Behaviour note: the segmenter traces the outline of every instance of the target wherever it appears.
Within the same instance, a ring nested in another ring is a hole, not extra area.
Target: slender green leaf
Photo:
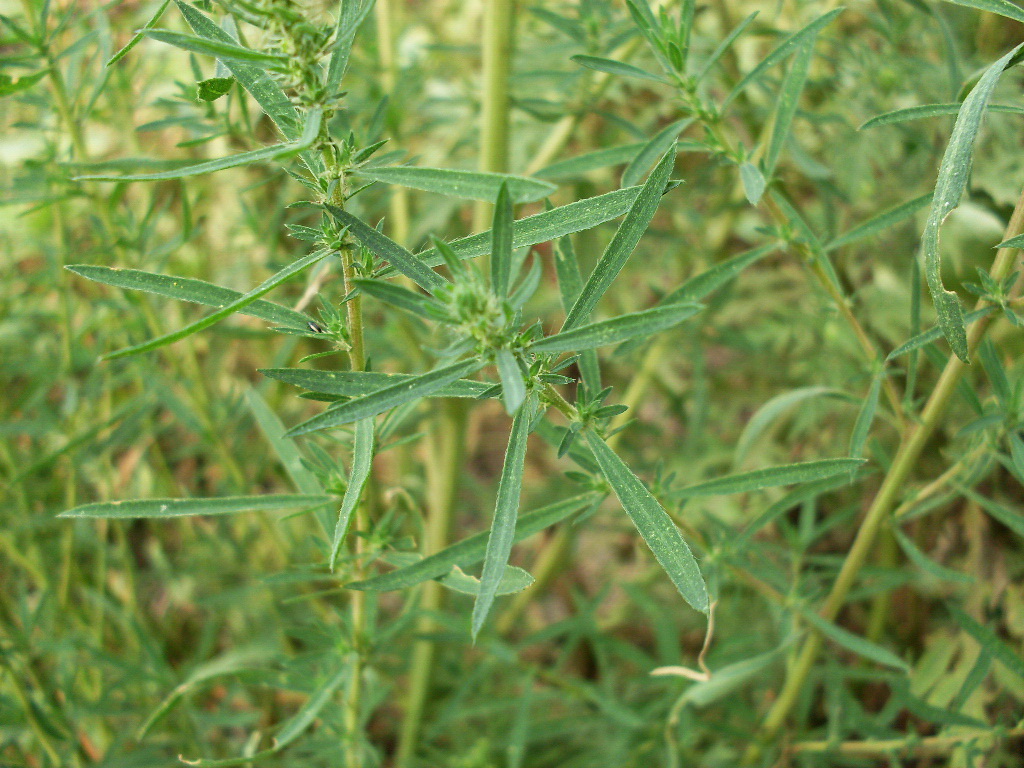
[[[358,278],[352,282],[360,291],[380,300],[411,313],[432,320],[437,320],[447,315],[444,307],[431,297],[396,284],[381,280],[362,278]]]
[[[571,57],[572,61],[586,68],[618,76],[635,78],[662,83],[670,83],[668,79],[661,75],[649,72],[631,64],[605,58],[586,55],[576,55]]]
[[[745,252],[713,266],[691,278],[663,299],[662,304],[699,301],[732,279],[749,266],[779,249],[779,243],[770,243]]]
[[[743,21],[730,31],[728,35],[722,40],[711,54],[705,61],[695,75],[694,81],[698,83],[706,77],[709,71],[732,45],[735,41],[752,22],[760,12],[755,10],[746,17]]]
[[[938,340],[942,337],[942,329],[937,325],[928,330],[918,334],[888,354],[886,358],[886,362]],[[964,319],[967,326],[994,311],[996,307],[987,306],[967,314]]]
[[[943,566],[937,563],[916,546],[913,541],[898,528],[894,528],[893,532],[900,547],[912,563],[926,573],[938,579],[952,582],[969,584],[975,581],[973,576]]]
[[[141,291],[165,297],[217,308],[225,307],[241,298],[243,293],[195,279],[162,275],[137,270],[88,265],[68,265],[68,270],[84,278],[115,287]],[[266,300],[256,300],[242,309],[239,313],[297,330],[306,328],[309,318],[304,314]]]
[[[200,515],[219,515],[246,512],[275,510],[285,508],[311,508],[331,501],[332,497],[324,495],[296,494],[184,499],[157,499],[99,502],[82,505],[59,514],[60,518],[99,518],[110,519],[167,518]]]
[[[152,17],[148,20],[144,26],[133,35],[129,42],[108,59],[105,66],[109,67],[119,61],[146,36],[146,31],[154,27],[170,4],[170,0],[163,0]]]
[[[319,134],[322,115],[321,108],[314,108],[307,116],[307,122],[302,136],[296,141],[276,145],[169,170],[149,173],[118,175],[106,174],[86,175],[74,177],[77,181],[106,181],[119,182],[168,180],[196,176],[261,162],[277,161],[291,157],[311,147]]]
[[[463,199],[477,200],[494,203],[503,184],[507,185],[510,196],[515,203],[531,202],[543,199],[557,190],[556,186],[548,182],[531,178],[504,174],[462,170],[394,166],[358,170],[359,175],[369,179]]]
[[[816,629],[834,642],[852,652],[868,660],[909,673],[911,668],[905,661],[890,651],[866,639],[848,631],[825,619],[806,607],[801,607],[801,612],[804,618]]]
[[[667,151],[674,146],[678,136],[688,126],[694,122],[694,118],[684,118],[668,125],[651,138],[635,156],[624,171],[621,180],[621,187],[629,187],[640,183],[644,176]]]
[[[951,614],[963,630],[977,641],[984,651],[1018,677],[1024,679],[1024,660],[988,626],[980,623],[972,617],[954,605],[948,605]]]
[[[350,675],[350,669],[346,667],[330,677],[313,693],[296,714],[282,725],[281,729],[277,732],[274,742],[274,750],[279,751],[292,743],[308,728],[313,724],[323,708],[332,702],[335,692]]]
[[[801,388],[775,396],[763,405],[748,421],[736,444],[734,466],[738,467],[742,465],[750,449],[758,438],[782,415],[798,404],[806,400],[819,397],[845,397],[844,393],[838,390],[817,386]]]
[[[1021,234],[1004,241],[997,246],[999,248],[1015,248],[1019,249],[1024,248],[1024,234]]]
[[[336,28],[332,54],[328,66],[325,85],[329,95],[333,95],[337,92],[347,68],[354,40],[356,33],[372,9],[374,4],[373,0],[343,0],[339,13],[338,23]]]
[[[330,561],[330,571],[334,571],[341,546],[349,527],[352,515],[359,503],[363,490],[371,472],[374,453],[374,422],[372,417],[357,421],[355,425],[354,436],[352,465],[347,485],[332,538]]]
[[[512,231],[514,219],[512,204],[507,184],[502,181],[494,208],[492,228],[492,246],[490,264],[491,289],[499,299],[508,296],[512,281]]]
[[[957,5],[990,12],[1024,23],[1024,10],[1009,0],[945,0]]]
[[[234,42],[229,42],[159,29],[145,29],[144,34],[148,37],[191,52],[212,56],[224,62],[235,61],[257,66],[270,65],[281,65],[287,62],[287,57],[282,54],[261,52],[243,47]]]
[[[866,460],[857,458],[842,458],[818,460],[784,465],[728,475],[673,491],[673,497],[685,498],[699,496],[709,496],[751,492],[772,487],[817,481],[843,473],[848,473],[862,466]]]
[[[514,417],[497,493],[496,505],[485,553],[479,591],[472,613],[472,635],[475,639],[483,625],[493,603],[498,587],[506,568],[513,544],[519,508],[529,427],[535,415],[532,403],[527,403],[518,409]]]
[[[296,488],[301,493],[311,495],[324,493],[323,485],[314,473],[307,469],[295,442],[284,437],[285,429],[279,417],[270,407],[256,389],[251,388],[246,391],[247,403],[264,435],[267,439]]]
[[[767,181],[758,166],[748,161],[740,164],[739,168],[741,180],[744,189],[744,193],[749,203],[756,206],[762,197],[767,186]]]
[[[939,104],[921,105],[887,112],[870,119],[861,125],[858,130],[927,118],[942,116],[956,115],[962,107],[962,103],[945,103]],[[1017,114],[1024,114],[1024,107],[1009,105],[990,105],[986,107],[987,111],[1000,113]]]
[[[1024,515],[1019,512],[992,500],[965,487],[960,487],[959,490],[964,496],[978,504],[985,512],[1019,536],[1024,537]]]
[[[931,202],[932,194],[928,193],[886,211],[856,226],[829,242],[825,247],[826,253],[863,238],[870,237],[891,226],[910,217]]]
[[[944,220],[959,204],[969,178],[974,144],[986,106],[1000,76],[1007,67],[1016,62],[1016,57],[1022,46],[1018,45],[989,68],[963,102],[940,166],[930,214],[922,238],[921,250],[924,261],[926,279],[937,311],[940,328],[955,354],[964,362],[970,362],[963,310],[955,292],[946,290],[942,282],[939,246],[939,231]]]
[[[882,384],[886,373],[884,367],[879,366],[879,369],[872,378],[867,395],[858,414],[851,435],[848,453],[850,457],[855,458],[861,457],[875,416]]]
[[[573,352],[600,347],[654,334],[672,327],[695,315],[702,309],[702,305],[685,303],[673,303],[599,322],[577,327],[571,330],[561,332],[535,342],[530,349],[534,352],[542,354]]]
[[[844,8],[837,8],[822,15],[803,28],[789,35],[756,66],[741,79],[727,96],[722,106],[723,111],[747,86],[760,79],[767,70],[780,63],[793,53],[802,43],[807,38],[815,35],[841,12]]]
[[[524,569],[510,565],[506,565],[493,595],[498,596],[513,594],[523,591],[534,583],[535,579]],[[450,573],[438,579],[439,583],[449,589],[464,594],[480,597],[482,581],[466,573],[456,566]]]
[[[309,255],[292,263],[250,291],[216,312],[178,330],[152,340],[108,354],[104,359],[115,359],[133,355],[159,348],[178,341],[206,328],[252,304],[261,297],[303,270],[327,256],[330,251],[322,250]]]
[[[331,428],[374,416],[402,404],[433,394],[445,386],[482,368],[484,364],[480,359],[472,358],[410,378],[363,396],[341,404],[300,424],[289,431],[286,436],[292,437],[323,429]]]
[[[288,368],[260,369],[265,376],[315,392],[350,397],[360,397],[400,383],[406,383],[417,377],[410,374],[392,374],[370,371],[332,371],[312,369]],[[436,397],[479,398],[493,387],[492,383],[461,379],[446,385],[434,391],[431,396]]]
[[[700,612],[707,613],[709,609],[709,599],[706,587],[698,565],[676,524],[647,488],[600,437],[588,429],[585,433],[587,442],[602,472],[627,514],[687,603]]]
[[[808,36],[798,47],[784,79],[777,99],[772,131],[765,157],[764,172],[770,179],[773,175],[778,161],[790,133],[792,122],[798,108],[800,96],[806,84],[810,63],[813,56],[816,33]]]
[[[568,313],[580,294],[583,284],[577,256],[570,236],[566,235],[560,238],[555,248],[555,264],[561,302],[564,311]],[[595,350],[584,350],[579,359],[578,365],[583,383],[589,392],[596,393],[601,390],[601,379],[599,361]]]
[[[1006,408],[1011,397],[1011,386],[998,351],[990,338],[985,338],[978,349],[979,357],[988,378],[992,386],[992,390],[1002,408]]]
[[[223,63],[245,90],[250,93],[264,111],[275,123],[287,139],[296,140],[301,134],[302,124],[297,111],[291,101],[270,75],[261,68],[227,58]],[[177,6],[191,28],[199,37],[229,45],[236,45],[234,38],[197,9],[182,0],[174,0]]]
[[[585,323],[601,298],[618,275],[652,220],[660,202],[675,162],[676,153],[674,145],[665,155],[648,178],[616,233],[602,255],[565,320],[562,331],[567,331]]]
[[[562,178],[579,176],[590,171],[631,162],[643,147],[647,146],[647,142],[637,142],[624,145],[596,150],[564,160],[556,162],[536,172],[535,176],[541,178]]]
[[[42,70],[35,73],[21,76],[16,80],[5,74],[0,73],[0,98],[12,95],[27,90],[40,81],[47,75],[47,70]]]
[[[1007,437],[1009,443],[1012,463],[1017,472],[1019,482],[1024,483],[1024,441],[1017,432],[1010,432]]]
[[[688,688],[681,698],[682,701],[698,708],[703,708],[731,694],[762,674],[765,669],[781,657],[781,648],[739,661],[714,670],[710,679],[698,682]]]
[[[434,292],[448,283],[442,276],[435,272],[417,256],[369,225],[345,211],[332,205],[325,205],[326,210],[369,250],[424,289]]]
[[[516,221],[513,226],[513,249],[554,240],[563,236],[595,227],[620,216],[628,211],[641,191],[641,187],[626,188],[579,201]],[[462,260],[470,259],[490,252],[492,241],[491,232],[482,232],[448,244]],[[437,249],[433,248],[419,253],[418,257],[426,264],[431,267],[443,264],[444,260]]]
[[[440,551],[399,569],[369,579],[348,584],[346,588],[370,591],[389,591],[407,588],[428,580],[438,578],[451,571],[453,567],[467,568],[483,560],[490,532],[483,532],[469,537]],[[563,521],[580,510],[598,501],[601,497],[594,493],[588,493],[523,513],[516,522],[513,545],[551,526]]]
[[[502,398],[506,410],[509,415],[515,414],[523,403],[526,397],[526,388],[520,366],[512,352],[507,349],[499,349],[496,354],[496,364],[502,384]]]

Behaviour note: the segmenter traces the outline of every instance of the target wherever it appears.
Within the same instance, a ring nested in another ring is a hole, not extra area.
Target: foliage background
[[[2,72],[17,78],[49,63],[63,75],[74,136],[49,78],[1,101],[0,468],[3,472],[0,536],[0,760],[11,765],[165,766],[178,755],[228,758],[262,747],[328,676],[345,640],[342,581],[326,574],[311,518],[261,514],[164,522],[66,521],[54,515],[81,503],[108,499],[290,492],[289,478],[252,415],[245,393],[256,389],[288,425],[319,408],[256,372],[320,350],[315,340],[279,337],[251,318],[236,318],[148,356],[100,364],[99,355],[183,325],[200,315],[196,307],[88,283],[63,270],[70,263],[119,266],[197,278],[244,291],[306,251],[285,226],[312,222],[297,184],[275,166],[251,166],[180,182],[115,186],[73,182],[73,162],[218,157],[271,143],[274,135],[252,104],[196,103],[195,82],[213,75],[213,62],[146,39],[115,67],[103,64],[153,14],[154,3],[53,3],[47,51],[34,52],[5,27]],[[622,514],[608,505],[580,525],[551,583],[500,602],[497,625],[472,646],[468,632],[469,598],[449,595],[434,634],[439,650],[415,760],[433,766],[735,765],[780,685],[803,605],[827,588],[897,442],[890,418],[880,414],[866,448],[872,471],[857,482],[790,508],[737,552],[724,545],[785,493],[782,489],[693,500],[676,517],[698,549],[719,604],[707,663],[713,671],[752,659],[728,688],[686,696],[693,682],[648,675],[657,666],[692,664],[706,635],[703,617],[684,606]],[[1019,653],[1024,637],[1021,531],[988,516],[980,497],[1021,514],[1021,481],[999,440],[1018,426],[983,371],[971,370],[971,386],[918,463],[914,490],[969,455],[957,484],[973,486],[980,498],[945,486],[905,531],[933,561],[974,579],[956,581],[882,547],[865,571],[840,624],[894,652],[911,667],[905,675],[830,643],[773,757],[813,765],[884,765],[885,747],[860,757],[798,747],[802,742],[897,743],[916,755],[894,765],[1023,765],[1020,729],[1024,685],[999,663],[958,702],[980,652],[946,605],[961,606]],[[873,373],[840,315],[794,255],[781,251],[757,263],[709,300],[706,313],[655,340],[602,354],[614,403],[639,382],[630,426],[619,447],[656,491],[741,470],[844,454]],[[870,117],[902,107],[958,101],[965,82],[1022,38],[1019,23],[942,3],[855,1],[821,35],[777,178],[823,242],[932,189],[951,116],[858,130]],[[381,136],[424,167],[473,168],[477,164],[481,2],[415,1],[392,7],[393,41],[372,18],[359,32],[335,135]],[[634,29],[622,4],[585,0],[518,8],[512,81],[509,170],[535,172],[539,152],[565,115],[578,116],[566,144],[544,163],[648,139],[681,115],[670,88],[617,78],[595,96],[594,74],[569,59],[583,53],[606,55]],[[745,200],[735,167],[697,151],[680,153],[674,176],[686,182],[670,195],[603,308],[609,314],[640,309],[702,270],[763,241],[768,218]],[[878,347],[888,352],[912,336],[916,301],[926,328],[934,316],[912,270],[925,210],[833,252],[834,265]],[[991,114],[979,143],[968,197],[945,225],[946,284],[961,288],[988,264],[1024,181],[1019,115]],[[369,764],[389,760],[399,738],[417,607],[406,593],[381,597],[363,717]],[[786,32],[831,9],[822,3],[729,1],[698,8],[692,48],[703,57],[751,10],[761,14],[717,72],[719,97]],[[431,452],[414,421],[408,445],[381,453],[375,465],[376,542],[412,550],[420,540]],[[496,400],[473,409],[457,491],[455,539],[487,528],[509,421]],[[474,232],[472,204],[412,191],[407,245]],[[337,765],[346,734],[339,708],[327,705],[301,740],[263,765]],[[422,356],[380,304],[368,308],[368,342],[376,369],[403,371]],[[524,510],[573,493],[568,462],[538,449],[529,455]],[[736,105],[738,130],[753,144],[770,123],[781,69]],[[622,165],[553,178],[559,205],[618,187]],[[1005,322],[993,332],[1009,388],[1020,400],[1022,336]],[[547,245],[544,281],[530,312],[549,321],[561,312]],[[575,238],[585,275],[614,229],[609,225]],[[927,395],[945,358],[923,355],[909,403]],[[393,187],[363,193],[359,213],[372,222],[388,214]],[[997,90],[998,103],[1018,105],[1020,76],[1011,70]],[[517,546],[513,561],[529,570],[547,535]],[[327,457],[348,463],[349,436],[322,440]],[[956,737],[934,755],[911,735]],[[1,11],[16,20],[42,7],[3,1]],[[305,286],[295,282],[274,295],[283,304],[299,302]],[[750,430],[757,413],[772,416],[759,435]],[[499,620],[512,604],[525,606],[513,623]],[[160,26],[183,27],[170,11]],[[643,50],[631,61],[654,67]],[[336,279],[323,290],[339,299]]]

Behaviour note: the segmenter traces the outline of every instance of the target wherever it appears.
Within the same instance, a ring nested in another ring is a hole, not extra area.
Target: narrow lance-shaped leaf
[[[936,341],[942,337],[942,330],[939,326],[935,326],[915,336],[889,353],[886,358],[886,362]],[[964,319],[966,326],[996,310],[994,306],[986,306],[967,314]]]
[[[350,233],[363,245],[394,268],[426,290],[433,292],[447,284],[446,280],[409,251],[377,230],[345,211],[332,205],[325,205],[326,210],[340,223],[348,228]]]
[[[562,307],[568,313],[581,292],[583,284],[577,256],[570,235],[565,235],[560,238],[555,249],[555,264]],[[597,393],[602,389],[599,362],[596,351],[592,350],[584,350],[580,356],[578,364],[584,386],[592,393]]]
[[[699,301],[731,280],[745,269],[780,248],[778,243],[768,243],[768,244],[752,249],[713,266],[691,278],[663,299],[662,304]]]
[[[70,265],[65,268],[84,278],[123,289],[137,290],[165,297],[217,308],[223,308],[245,295],[240,292],[195,279],[163,275],[131,269],[125,269],[88,265]],[[239,313],[298,330],[306,328],[310,317],[287,307],[264,300],[256,300],[242,309]]]
[[[884,113],[868,120],[858,127],[858,130],[865,130],[870,128],[927,118],[952,115],[957,115],[962,107],[962,103],[945,103],[937,104],[922,105],[895,110]],[[1016,114],[1024,114],[1024,107],[1009,105],[987,105],[986,110],[993,112]]]
[[[585,323],[601,298],[618,275],[654,217],[675,162],[676,153],[673,145],[651,173],[623,221],[602,255],[565,320],[562,331],[567,331]]]
[[[389,591],[408,588],[424,581],[437,578],[450,572],[453,567],[467,568],[483,560],[490,535],[489,531],[473,535],[440,551],[399,569],[362,581],[347,584],[346,588],[370,591]],[[513,543],[517,543],[539,532],[568,518],[582,509],[597,502],[601,497],[595,493],[588,493],[536,509],[520,515],[516,523]]]
[[[851,436],[848,453],[850,457],[857,458],[861,456],[873,422],[878,403],[882,383],[886,374],[884,367],[880,367],[873,377],[866,397],[857,417]]]
[[[947,2],[962,6],[995,13],[1014,20],[1024,23],[1024,10],[1009,0],[947,0]]]
[[[133,519],[138,518],[169,518],[202,515],[218,515],[257,511],[275,510],[285,508],[308,508],[320,505],[332,500],[332,496],[308,494],[272,495],[185,499],[172,499],[168,498],[89,503],[61,513],[57,517],[70,518]]]
[[[291,101],[272,78],[261,68],[227,58],[224,63],[245,90],[250,93],[264,111],[275,123],[286,138],[294,140],[300,135],[301,131],[298,113]],[[235,45],[236,41],[230,35],[197,9],[182,0],[174,0],[177,6],[191,28],[198,36],[230,45]]]
[[[665,305],[564,331],[538,341],[531,346],[532,351],[543,354],[574,352],[595,348],[653,334],[672,327],[693,316],[702,309],[702,304],[673,303]]]
[[[415,376],[367,395],[344,403],[300,424],[289,431],[286,436],[292,437],[318,430],[332,428],[373,416],[410,401],[428,396],[447,385],[482,368],[484,364],[480,359],[472,358],[421,375]]]
[[[260,373],[270,378],[300,387],[315,392],[350,397],[359,397],[373,393],[387,387],[412,380],[417,375],[409,374],[391,374],[373,371],[331,371],[315,369],[287,368],[261,369]],[[491,382],[480,382],[467,379],[461,379],[446,385],[430,394],[435,397],[479,398],[493,386]]]
[[[646,71],[634,65],[610,59],[586,55],[575,55],[570,58],[576,63],[589,69],[618,76],[635,78],[662,83],[670,82],[664,76]]]
[[[807,608],[802,608],[801,611],[805,619],[821,633],[841,646],[862,657],[880,664],[909,672],[910,668],[907,663],[890,651],[866,639],[848,631],[825,619]]]
[[[969,177],[974,144],[987,103],[1003,71],[1014,62],[1022,46],[1018,45],[989,68],[963,102],[941,163],[934,193],[932,207],[922,238],[921,250],[923,255],[926,279],[937,311],[940,326],[954,353],[964,362],[970,362],[963,310],[955,292],[946,290],[942,282],[939,248],[939,231],[944,220],[959,204]]]
[[[628,211],[641,191],[641,186],[627,189],[621,189],[575,202],[516,221],[513,226],[513,249],[554,240],[565,235],[589,229],[621,216]],[[449,245],[461,260],[471,259],[489,252],[492,244],[490,232],[482,232],[454,241]],[[421,252],[417,256],[430,268],[444,263],[444,259],[435,247]],[[381,276],[393,275],[393,270],[386,270]]]
[[[703,64],[697,72],[694,78],[694,82],[699,83],[708,73],[721,57],[757,16],[759,12],[754,10],[730,32],[719,44]]]
[[[553,163],[536,172],[536,176],[542,178],[559,178],[579,176],[590,171],[630,162],[649,142],[636,142],[629,144],[599,149]]]
[[[102,174],[78,176],[74,180],[120,182],[169,180],[202,175],[236,167],[284,159],[295,155],[311,147],[319,135],[323,109],[317,107],[308,112],[306,125],[301,137],[295,141],[276,145],[160,172],[120,175]]]
[[[356,422],[351,471],[332,538],[330,561],[330,571],[334,571],[338,556],[345,536],[348,530],[353,513],[359,503],[362,493],[371,471],[374,452],[374,422],[371,417]]]
[[[511,282],[513,248],[512,243],[513,213],[512,203],[507,183],[503,182],[500,187],[494,209],[492,228],[492,246],[490,266],[492,291],[499,298],[505,298],[509,293]]]
[[[866,460],[857,458],[842,458],[803,462],[728,475],[674,491],[673,496],[683,498],[699,496],[708,496],[750,492],[767,488],[815,481],[855,470],[864,464]]]
[[[483,625],[494,601],[498,586],[506,568],[513,543],[519,508],[529,427],[535,413],[531,402],[519,408],[514,417],[499,484],[494,515],[487,544],[480,582],[480,589],[472,613],[472,635],[475,639]]]
[[[649,490],[598,435],[588,429],[585,433],[588,444],[603,474],[628,515],[662,567],[667,573],[685,600],[695,609],[706,614],[709,609],[709,599],[706,587],[698,565],[678,528],[665,510]]]
[[[772,131],[765,158],[764,172],[768,178],[772,177],[778,161],[790,133],[792,122],[797,110],[800,96],[806,83],[817,34],[815,32],[807,37],[799,46],[783,81],[777,101]]]
[[[637,153],[623,173],[621,187],[628,187],[639,183],[648,170],[662,157],[669,148],[674,146],[678,136],[688,126],[694,122],[694,118],[685,118],[672,123],[661,130]]]
[[[496,365],[502,385],[502,397],[506,410],[509,415],[515,414],[523,403],[526,397],[526,387],[519,364],[512,352],[507,349],[500,349],[496,354]]]
[[[175,342],[206,328],[239,311],[308,267],[326,257],[330,251],[322,250],[309,255],[292,263],[258,286],[222,309],[195,322],[181,329],[141,344],[111,353],[104,359],[115,359],[133,355],[159,348]]]
[[[163,0],[159,7],[142,28],[135,33],[126,45],[120,49],[107,61],[105,66],[110,67],[121,59],[142,40],[148,30],[156,25],[169,5],[171,0]]]
[[[856,226],[829,242],[825,247],[826,252],[831,251],[860,239],[874,235],[891,226],[910,217],[931,202],[932,194],[928,193],[883,212]]]
[[[767,186],[767,181],[759,167],[751,162],[747,161],[740,164],[739,169],[741,181],[744,189],[745,196],[750,204],[756,206],[762,197]]]
[[[803,28],[791,34],[766,56],[759,64],[740,80],[726,98],[722,106],[722,111],[749,85],[762,77],[765,71],[779,63],[792,54],[803,41],[809,37],[816,34],[836,17],[843,9],[837,8],[822,15]]]
[[[364,293],[406,311],[431,320],[437,320],[445,316],[444,307],[430,297],[399,285],[380,280],[360,278],[353,281],[354,285]]]
[[[1024,660],[1004,641],[989,627],[980,623],[972,617],[953,605],[948,605],[949,609],[954,618],[964,631],[974,638],[991,657],[999,662],[1008,670],[1020,678],[1024,680]]]
[[[333,95],[338,89],[347,68],[356,32],[368,15],[374,4],[373,0],[342,0],[332,53],[328,68],[326,78],[326,88],[329,95]]]
[[[459,198],[477,200],[494,203],[502,185],[507,185],[509,194],[514,202],[521,203],[538,201],[556,191],[557,187],[549,182],[515,175],[462,170],[400,166],[360,169],[356,172],[364,178]]]
[[[925,572],[939,579],[959,583],[973,583],[975,579],[971,575],[947,568],[935,562],[916,546],[913,541],[897,528],[893,528],[893,532],[900,547],[912,563]]]
[[[158,29],[149,29],[144,31],[146,36],[156,40],[191,52],[213,56],[225,62],[236,61],[258,66],[271,65],[281,65],[287,62],[287,57],[282,54],[261,52],[246,48],[235,43]]]
[[[305,466],[302,456],[295,442],[284,438],[285,429],[280,419],[254,387],[246,390],[246,400],[261,430],[275,452],[298,491],[305,494],[324,494],[324,488],[318,477]]]

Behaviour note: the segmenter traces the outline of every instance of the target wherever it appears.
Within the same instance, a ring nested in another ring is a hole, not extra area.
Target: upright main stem
[[[483,171],[499,173],[508,171],[509,78],[511,67],[514,15],[514,0],[487,0],[484,19],[483,42],[483,88],[481,98],[481,114],[479,168]],[[424,539],[424,553],[430,555],[446,546],[459,484],[466,456],[467,410],[464,403],[448,402],[428,438],[430,454],[427,461],[428,515]],[[426,636],[435,629],[434,617],[443,605],[443,592],[439,584],[430,580],[421,588],[420,605],[421,616],[417,626],[418,639],[413,652],[405,714],[395,759],[395,768],[405,768],[415,756],[437,651],[436,643]],[[473,229],[480,232],[489,226],[492,204],[480,201],[474,208]],[[487,258],[481,257],[480,269],[485,275],[488,271]]]
[[[870,553],[878,532],[898,502],[907,481],[931,436],[940,424],[949,407],[957,386],[966,369],[966,364],[953,355],[946,365],[917,423],[912,425],[904,435],[890,468],[859,528],[853,543],[820,613],[829,622],[837,617]],[[759,740],[748,749],[745,760],[749,765],[758,759],[765,745],[778,733],[799,697],[821,648],[822,640],[819,634],[812,632],[805,641],[788,673],[783,688],[763,722]],[[1013,270],[1017,248],[1002,248],[998,252],[990,275],[998,281],[1005,279]],[[968,346],[972,355],[995,316],[994,312],[976,321],[968,330]],[[1004,240],[1019,234],[1024,228],[1024,193],[1022,193],[1006,229]],[[982,300],[977,307],[985,306]]]

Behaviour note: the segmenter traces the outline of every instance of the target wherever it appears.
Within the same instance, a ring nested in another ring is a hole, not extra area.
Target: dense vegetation
[[[1024,228],[1021,77],[1024,10],[1007,0],[807,2],[570,0],[529,5],[508,0],[171,0],[106,3],[3,0],[0,4],[0,245],[4,269],[0,290],[0,765],[39,767],[201,765],[434,767],[1024,765],[1024,342],[1018,276]]]

